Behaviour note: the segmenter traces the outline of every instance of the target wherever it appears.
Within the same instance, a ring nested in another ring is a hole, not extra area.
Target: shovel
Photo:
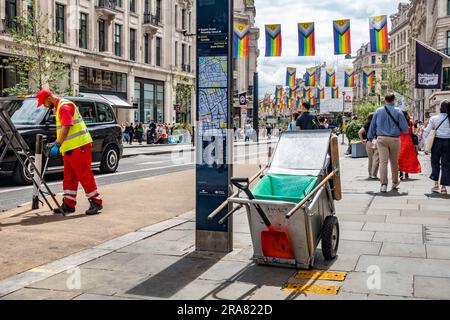
[[[259,204],[253,204],[267,228],[261,232],[261,245],[264,256],[269,257],[283,259],[295,259],[291,243],[291,242],[286,231],[276,229],[272,224]],[[248,196],[249,200],[256,200],[249,188],[250,183],[248,178],[235,177],[231,179],[231,183],[244,192]]]

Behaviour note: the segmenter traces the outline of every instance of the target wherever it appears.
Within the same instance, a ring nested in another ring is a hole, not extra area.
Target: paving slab
[[[122,301],[131,300],[138,300],[136,299],[135,299],[127,297],[111,296],[107,295],[89,294],[82,294],[73,299],[74,300],[95,300],[93,301],[102,300],[104,301],[109,300],[118,300]]]
[[[384,273],[379,274],[380,283],[375,283],[373,280],[373,273],[361,272],[352,272],[347,275],[346,281],[345,279],[341,290],[344,292],[353,293],[378,294],[411,297],[413,296],[413,275],[407,275]]]
[[[366,231],[342,230],[340,235],[340,239],[344,240],[348,240],[367,241],[371,241],[374,236],[375,232],[371,231]]]
[[[3,297],[0,300],[70,300],[80,295],[76,292],[64,291],[56,291],[52,290],[36,289],[24,288]]]
[[[387,242],[383,244],[380,255],[385,256],[408,257],[422,258],[426,258],[426,250],[425,245],[419,244],[389,243]]]
[[[293,296],[294,295],[290,292],[285,291],[280,288],[281,287],[275,286],[265,286],[257,287],[256,291],[255,289],[249,298],[249,300],[260,300],[264,301],[275,300],[292,300]]]
[[[76,287],[76,282],[71,282],[75,273],[61,273],[44,280],[28,286],[29,288],[68,291],[76,293],[87,293],[105,295],[113,295],[118,292],[125,290],[145,278],[145,275],[136,273],[116,271],[91,269],[81,267],[83,268],[79,268],[79,281],[80,286]],[[70,286],[74,284],[74,288]]]
[[[414,296],[420,298],[434,299],[445,300],[450,300],[450,278],[431,277],[416,276],[414,279]]]
[[[370,209],[367,211],[367,215],[376,215],[393,216],[400,216],[401,212],[401,210],[399,209]]]
[[[176,230],[170,229],[163,232],[159,233],[153,236],[152,235],[152,240],[159,241],[178,241],[190,243],[194,243],[195,241],[195,230]]]
[[[186,223],[186,220],[181,218],[174,218],[176,219],[171,219],[152,225],[141,229],[138,231],[147,232],[161,232],[166,230]]]
[[[417,210],[419,209],[419,205],[415,204],[401,204],[393,202],[389,203],[385,203],[379,202],[380,203],[372,204],[370,207],[370,209],[376,209],[395,210]]]
[[[450,218],[450,213],[442,211],[434,211],[416,210],[402,210],[401,212],[401,216],[410,217],[419,217],[438,218]]]
[[[423,244],[423,237],[422,233],[414,233],[392,232],[380,232],[378,230],[373,238],[373,241],[380,242],[390,242],[394,243],[413,244]]]
[[[177,256],[183,256],[194,250],[194,244],[192,243],[171,241],[158,240],[150,238],[144,240],[126,247],[122,248],[117,251],[122,252],[126,252],[146,254],[148,253],[155,254]]]
[[[365,223],[363,222],[354,222],[344,221],[340,221],[339,224],[340,228],[346,230],[350,230],[361,231]]]
[[[315,256],[314,269],[322,270],[345,271],[354,271],[360,256],[359,254],[348,254],[340,253],[335,260],[329,261],[325,261],[323,255],[319,249]]]
[[[367,222],[363,228],[363,231],[370,231],[391,232],[416,233],[421,233],[422,231],[422,227],[418,225],[403,224],[385,223],[381,223]]]
[[[244,262],[240,261],[219,261],[205,272],[198,277],[201,279],[207,280],[222,281],[231,281],[235,278],[239,277],[239,275],[243,273],[248,267],[252,265],[251,261]]]
[[[386,219],[386,215],[377,215],[361,214],[363,215],[357,214],[337,214],[339,221],[361,222],[377,222],[381,223],[385,222]]]
[[[443,212],[450,213],[450,206],[446,203],[439,204],[433,203],[435,204],[428,204],[420,205],[420,210],[429,211],[438,211]]]
[[[402,224],[433,225],[443,225],[450,226],[450,219],[445,217],[403,217],[405,216],[393,217],[389,216],[386,220],[386,223]]]
[[[437,259],[450,260],[450,246],[441,246],[426,244],[426,248],[427,258],[433,259]]]
[[[374,255],[378,255],[381,249],[382,243],[380,242],[360,241],[344,240],[340,240],[339,245],[338,253],[341,254],[359,255],[364,254]]]
[[[139,241],[156,234],[156,232],[152,231],[150,232],[133,232],[114,239],[97,246],[93,247],[96,249],[111,250],[116,250],[124,247]]]
[[[442,277],[450,277],[450,260],[423,259],[417,258],[395,257],[377,256],[362,255],[359,260],[355,271],[366,271],[369,266],[378,266],[383,273],[395,273],[405,275],[414,275]]]

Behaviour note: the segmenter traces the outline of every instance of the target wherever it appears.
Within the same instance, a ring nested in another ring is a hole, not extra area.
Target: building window
[[[131,12],[135,13],[136,11],[136,0],[130,0],[130,12]]]
[[[186,27],[186,9],[182,9],[182,29],[184,30],[188,29]]]
[[[374,64],[376,63],[376,56],[371,56],[371,63]]]
[[[177,29],[179,27],[178,22],[178,5],[175,5],[175,11],[174,9],[175,15],[175,28]]]
[[[191,26],[192,22],[191,18],[192,20],[192,15],[190,11],[188,14],[188,29],[189,33],[191,30]]]
[[[114,0],[114,2],[115,6],[120,8],[121,6],[122,8],[122,0]]]
[[[6,27],[9,29],[14,29],[16,26],[16,24],[14,20],[16,18],[17,14],[17,0],[6,0],[5,8],[6,10],[5,14],[6,22]]]
[[[80,21],[79,40],[79,47],[83,49],[87,49],[87,20],[88,22],[87,14],[84,13],[80,13]]]
[[[135,61],[136,61],[136,30],[134,29],[130,29],[130,60]]]
[[[99,36],[98,40],[98,44],[99,52],[103,52],[106,50],[105,46],[106,48],[105,27],[105,22],[103,19],[99,19],[98,22]]]
[[[145,34],[144,41],[144,60],[145,64],[149,64],[150,62],[150,58],[149,41],[149,35],[147,34]]]
[[[122,52],[121,51],[121,38],[122,26],[118,24],[115,24],[114,42],[115,44],[115,55],[117,56],[121,56]]]
[[[106,70],[103,70],[85,67],[80,67],[79,72],[79,80],[80,88],[84,91],[104,91],[120,93],[127,93],[127,74],[123,73],[119,73]]]
[[[450,15],[450,0],[448,0],[447,3],[447,15]]]
[[[182,61],[181,59],[183,67],[185,66],[186,62],[186,44],[182,44]]]
[[[150,8],[150,0],[145,0],[144,5],[144,12],[145,14],[149,14],[151,13]]]
[[[161,66],[161,58],[162,54],[161,49],[161,38],[157,37],[156,40],[156,64],[157,66]]]
[[[175,40],[175,66],[178,67],[178,45],[179,45],[177,40],[176,42]]]
[[[449,54],[450,52],[450,31],[447,31],[447,50],[446,54]]]
[[[64,43],[65,41],[65,6],[57,3],[56,6],[55,12],[56,32],[56,38],[57,42]]]
[[[383,55],[382,58],[382,63],[387,63],[388,59],[388,56],[387,55]]]
[[[161,20],[161,0],[157,0],[156,3],[156,17],[158,22],[162,21]]]
[[[443,90],[448,91],[450,90],[450,69],[448,66],[447,68],[443,68]]]

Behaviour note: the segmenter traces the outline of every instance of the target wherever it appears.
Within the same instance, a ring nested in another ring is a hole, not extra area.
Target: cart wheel
[[[339,225],[337,217],[333,216],[328,216],[325,220],[323,228],[322,239],[322,252],[324,256],[325,260],[332,260],[336,258],[339,244]]]

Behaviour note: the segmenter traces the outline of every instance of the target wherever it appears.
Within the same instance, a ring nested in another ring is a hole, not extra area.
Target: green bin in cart
[[[250,182],[248,178],[233,178],[231,182],[241,190],[238,195],[228,199],[229,203],[237,204],[246,208],[254,251],[253,260],[260,264],[291,267],[301,269],[308,269],[313,266],[319,243],[322,242],[322,254],[326,260],[336,259],[339,242],[339,226],[335,211],[333,191],[333,180],[339,171],[338,160],[332,159],[338,144],[337,138],[328,130],[288,132],[282,134],[273,156],[265,171],[250,191]],[[281,242],[292,254],[277,254],[267,255],[268,250],[263,250],[267,243],[262,243],[265,238],[261,235],[271,230],[287,236]]]

